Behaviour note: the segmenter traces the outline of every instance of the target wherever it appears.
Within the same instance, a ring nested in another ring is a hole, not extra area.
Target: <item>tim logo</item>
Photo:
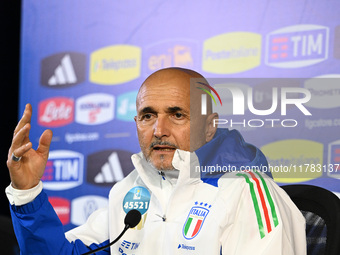
[[[74,102],[72,98],[60,97],[53,97],[55,98],[50,98],[40,102],[38,108],[38,124],[42,126],[51,127],[60,127],[69,124],[73,121],[74,115]]]
[[[183,234],[184,238],[188,240],[192,239],[196,236],[197,236],[201,229],[206,218],[209,213],[209,208],[212,206],[205,203],[205,204],[201,202],[202,203],[195,202],[195,206],[192,207],[190,211],[186,221],[183,228]]]
[[[49,197],[49,201],[53,207],[55,211],[63,225],[66,225],[70,223],[70,201],[64,198],[58,197]]]
[[[329,144],[328,149],[328,170],[327,172],[328,176],[335,178],[340,179],[340,139]]]
[[[79,98],[76,102],[76,115],[75,122],[86,125],[96,125],[105,123],[111,121],[114,117],[114,98],[112,95],[100,93],[96,93],[92,94],[89,94]]]
[[[44,184],[44,188],[48,190],[64,190],[76,187],[83,183],[83,155],[77,152],[65,150],[57,150],[55,151],[50,151],[44,174],[41,179]]]
[[[84,224],[90,215],[95,211],[100,208],[107,207],[108,205],[108,199],[100,196],[90,195],[92,196],[85,196],[79,197],[73,200],[71,205],[72,207],[71,219],[71,223],[75,225],[80,225]]]
[[[267,41],[266,64],[270,66],[281,68],[297,68],[312,65],[323,61],[328,58],[329,32],[329,28],[317,25],[297,25],[295,26],[286,27],[275,31],[267,35]]]
[[[194,53],[197,47],[196,44],[188,41],[171,41],[169,42],[164,42],[158,43],[154,45],[147,49],[146,54],[148,56],[147,63],[147,67],[146,75],[149,75],[154,72],[160,69],[174,66],[179,67],[185,68],[194,69],[194,64],[196,60]]]
[[[131,159],[132,153],[127,151],[119,150],[105,150],[89,155],[87,159],[87,181],[93,184],[103,186],[112,186],[117,182],[121,180],[131,172],[134,168]]]
[[[85,81],[86,65],[86,56],[82,54],[73,52],[64,52],[62,53],[56,54],[43,59],[41,63],[41,84],[45,86],[56,88],[60,88],[75,85],[81,83]]]

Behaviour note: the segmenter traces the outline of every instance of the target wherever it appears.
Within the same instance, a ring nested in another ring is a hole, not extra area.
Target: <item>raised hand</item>
[[[35,151],[32,147],[32,144],[29,139],[29,134],[31,126],[32,106],[28,103],[21,119],[16,126],[13,137],[11,146],[8,153],[7,167],[8,167],[13,187],[17,189],[29,189],[35,187],[39,182],[43,175],[48,157],[49,149],[52,138],[52,130],[45,130],[40,137],[38,147]]]

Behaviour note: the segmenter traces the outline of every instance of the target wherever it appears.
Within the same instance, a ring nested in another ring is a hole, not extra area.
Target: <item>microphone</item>
[[[87,252],[81,255],[89,255],[103,250],[109,247],[118,241],[129,228],[133,228],[136,226],[137,226],[141,219],[141,213],[137,210],[133,210],[135,209],[131,210],[126,214],[124,221],[125,226],[123,230],[119,236],[109,244],[91,251]]]
[[[132,209],[134,210],[130,210],[125,217],[124,220],[125,227],[130,228],[135,228],[133,227],[137,226],[141,219],[141,214],[138,210]]]

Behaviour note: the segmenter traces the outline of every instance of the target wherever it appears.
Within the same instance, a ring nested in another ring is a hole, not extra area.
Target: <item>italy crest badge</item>
[[[200,231],[209,212],[209,208],[212,206],[205,203],[200,203],[196,202],[195,205],[191,209],[189,213],[183,228],[183,236],[188,240],[193,239]]]

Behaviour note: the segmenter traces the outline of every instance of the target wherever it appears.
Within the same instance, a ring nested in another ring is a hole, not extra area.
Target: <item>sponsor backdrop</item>
[[[287,178],[274,174],[280,184],[301,182],[318,185],[340,194],[340,170],[336,168],[340,161],[340,85],[336,82],[340,75],[340,2],[335,0],[325,2],[319,1],[144,1],[60,1],[56,2],[24,0],[22,7],[22,26],[20,108],[22,112],[26,103],[30,102],[33,106],[31,139],[36,147],[40,135],[46,127],[52,129],[54,134],[50,155],[43,178],[44,187],[66,230],[82,224],[94,210],[107,205],[109,188],[134,169],[129,157],[140,150],[133,118],[135,114],[135,100],[138,88],[147,76],[158,69],[171,66],[179,66],[193,69],[212,79],[212,85],[218,90],[226,105],[220,112],[225,121],[220,126],[240,130],[246,140],[261,148],[272,166],[286,166],[310,173],[299,178],[294,175]],[[293,105],[287,106],[286,116],[282,112],[268,116],[249,115],[249,107],[245,107],[244,115],[232,121],[227,109],[228,96],[218,89],[221,78],[236,79],[232,82],[244,91],[251,87],[253,101],[265,109],[270,109],[274,93],[278,95],[278,106],[282,100],[282,87],[300,87],[310,91],[312,99],[298,107]],[[314,85],[315,78],[325,79],[324,83]],[[330,167],[334,167],[334,171],[318,171]],[[305,109],[312,114],[308,116],[300,109]],[[273,83],[273,78],[280,78]]]

